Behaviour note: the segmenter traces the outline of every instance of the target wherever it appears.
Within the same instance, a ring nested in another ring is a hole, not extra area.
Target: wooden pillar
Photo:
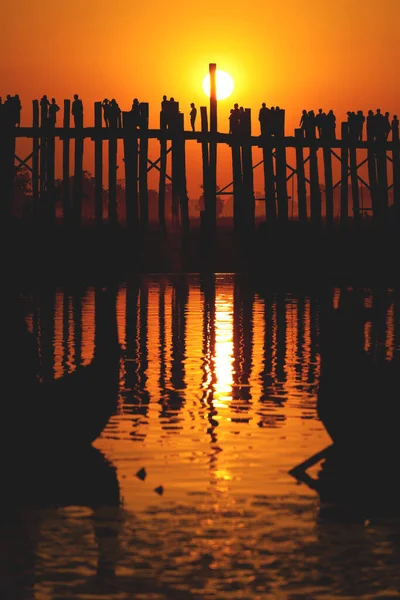
[[[172,184],[172,226],[174,230],[179,225],[179,209],[180,183],[180,174],[179,143],[178,124],[176,119],[171,128],[170,126],[172,143],[171,152],[171,162]]]
[[[375,149],[375,143],[372,139],[368,139],[368,152],[367,156],[368,174],[370,190],[371,198],[372,212],[373,220],[375,221],[379,219],[379,201],[378,194],[377,171]]]
[[[393,179],[393,197],[395,216],[396,221],[400,224],[400,149],[399,132],[399,128],[397,127],[392,129],[392,157]]]
[[[101,102],[95,102],[94,107],[94,113],[95,135],[94,141],[95,149],[95,174],[95,218],[96,226],[101,227],[103,223],[103,151],[102,128],[102,107]]]
[[[159,183],[158,210],[159,221],[160,229],[164,232],[166,231],[165,210],[165,193],[166,177],[167,155],[167,141],[165,137],[165,131],[161,131],[160,146],[160,160]]]
[[[210,85],[210,130],[211,136],[209,152],[209,202],[210,204],[209,219],[210,234],[215,231],[216,223],[216,208],[217,164],[217,100],[216,77],[216,63],[209,63]]]
[[[56,205],[55,182],[55,135],[54,128],[49,127],[47,141],[47,161],[46,170],[47,176],[46,183],[48,207],[48,213],[50,221],[54,223],[56,214]]]
[[[272,151],[273,147],[272,138],[270,135],[264,135],[262,141],[264,183],[266,210],[266,220],[273,221],[277,219],[277,214],[275,192],[275,183],[273,161],[273,155]]]
[[[2,120],[0,128],[0,186],[1,194],[0,213],[2,226],[11,217],[13,208],[13,194],[15,170],[14,164],[15,150],[15,125],[10,122]]]
[[[108,178],[109,182],[108,215],[108,219],[109,225],[115,226],[118,222],[117,215],[116,181],[117,175],[117,138],[118,128],[108,128],[109,137],[108,160]]]
[[[350,165],[350,173],[352,194],[353,208],[353,215],[355,222],[360,222],[360,212],[359,193],[357,173],[357,163],[356,146],[356,142],[353,138],[350,143],[349,153]]]
[[[319,179],[317,147],[315,140],[311,140],[310,143],[310,202],[311,222],[318,226],[321,222],[321,193]]]
[[[348,218],[348,122],[341,122],[341,136],[342,140],[341,153],[341,202],[340,219],[341,225],[346,225]]]
[[[184,114],[180,112],[178,124],[179,128],[178,132],[179,136],[178,142],[179,144],[179,169],[180,191],[179,195],[180,205],[182,233],[187,234],[189,230],[189,201],[187,191],[186,166],[185,148],[184,125]]]
[[[83,168],[83,153],[84,145],[83,128],[75,128],[75,144],[74,167],[73,203],[74,225],[81,225],[82,213],[82,190]]]
[[[332,226],[334,221],[334,213],[333,190],[333,184],[332,161],[332,155],[330,146],[325,146],[324,144],[323,151],[325,185],[326,211],[326,222],[328,226]]]
[[[241,164],[240,145],[240,141],[236,139],[232,136],[231,146],[232,154],[233,185],[233,202],[234,232],[241,232],[243,225],[243,192],[242,177]]]
[[[242,130],[245,136],[242,147],[242,161],[243,183],[244,197],[245,221],[246,229],[248,233],[253,231],[255,226],[255,209],[254,184],[252,154],[251,137],[251,110],[248,108],[245,109],[245,122]]]
[[[380,208],[379,206],[380,220],[387,223],[388,215],[388,186],[387,169],[386,146],[386,142],[382,141],[378,143],[376,158],[377,156],[378,189]]]
[[[210,218],[210,212],[209,195],[208,191],[209,187],[209,153],[208,144],[203,137],[201,145],[202,147],[202,163],[203,185],[204,207],[201,216],[201,222],[204,223],[208,232],[208,225]],[[201,131],[204,136],[208,133],[208,124],[207,107],[200,107],[201,123]]]
[[[141,118],[140,123],[140,144],[139,167],[139,182],[140,204],[140,221],[142,229],[147,229],[148,225],[148,187],[147,176],[148,154],[148,115],[149,117],[148,103],[140,103],[140,114]]]
[[[136,124],[132,122],[131,113],[124,113],[123,117],[124,137],[123,135],[124,151],[125,179],[126,211],[127,226],[132,232],[137,232],[139,225],[138,186],[137,188],[138,174],[138,142]]]
[[[70,114],[71,108],[69,99],[65,99],[64,102],[63,127],[64,131],[63,146],[63,181],[62,185],[63,207],[63,217],[64,223],[69,223],[71,218],[70,203],[70,171],[69,167],[70,159],[70,139],[69,135],[70,123]]]
[[[47,175],[46,171],[47,163],[47,146],[48,124],[47,122],[41,122],[40,127],[41,132],[40,143],[40,152],[39,156],[40,168],[40,200],[41,210],[43,210],[44,197],[46,192]]]
[[[284,143],[284,137],[278,137],[276,141],[276,148],[275,152],[276,160],[276,186],[278,210],[278,220],[283,221],[288,221],[288,197],[287,192],[286,169],[286,149]]]
[[[33,213],[34,216],[37,215],[39,198],[39,138],[37,137],[33,137],[32,155],[32,191]],[[32,126],[35,131],[39,128],[39,100],[33,100],[33,115]]]
[[[306,187],[304,163],[303,146],[304,138],[302,129],[295,129],[296,153],[296,162],[297,184],[298,212],[299,222],[307,222],[308,217],[307,214]]]

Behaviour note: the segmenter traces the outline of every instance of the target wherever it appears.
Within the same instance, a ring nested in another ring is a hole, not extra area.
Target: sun
[[[223,71],[216,69],[216,78],[217,100],[224,100],[232,94],[234,87],[234,82],[232,77],[227,73]],[[210,76],[208,73],[204,78],[202,86],[205,93],[209,98],[210,94]]]

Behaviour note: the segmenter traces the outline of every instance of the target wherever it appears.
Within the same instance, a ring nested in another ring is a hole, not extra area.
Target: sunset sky
[[[382,0],[379,4],[357,0],[338,0],[328,3],[315,0],[289,0],[269,3],[258,0],[248,5],[237,0],[195,3],[172,0],[168,2],[133,2],[129,0],[71,0],[63,5],[49,0],[20,0],[3,7],[2,34],[0,38],[0,95],[19,93],[23,104],[22,124],[29,125],[31,120],[31,100],[45,94],[56,97],[60,107],[63,99],[78,93],[84,101],[86,125],[93,123],[93,101],[115,97],[123,110],[130,108],[134,96],[150,103],[150,126],[158,127],[160,99],[164,93],[178,100],[188,129],[190,101],[198,106],[208,103],[201,86],[210,62],[216,62],[219,68],[231,74],[235,81],[235,90],[231,97],[219,103],[219,131],[228,131],[228,111],[234,101],[253,110],[253,132],[258,133],[258,110],[261,102],[287,108],[286,132],[291,134],[298,122],[301,109],[334,108],[339,121],[344,118],[346,111],[381,107],[391,113],[400,113],[400,47],[398,43],[400,15],[400,0]],[[193,176],[188,185],[198,189],[201,166],[197,169],[197,147],[188,150],[189,166],[193,166]]]

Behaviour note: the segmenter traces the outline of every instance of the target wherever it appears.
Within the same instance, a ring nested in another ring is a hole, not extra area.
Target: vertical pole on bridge
[[[39,198],[39,139],[37,136],[33,138],[32,155],[32,190],[33,214],[34,218],[37,215]],[[33,100],[33,113],[32,126],[34,130],[39,128],[39,100]]]
[[[127,112],[123,113],[124,143],[125,184],[126,214],[127,226],[132,233],[137,233],[139,226],[138,188],[137,179],[138,181],[138,149],[137,126],[136,122],[132,122],[132,114]]]
[[[69,99],[64,99],[63,130],[64,128],[63,149],[63,167],[62,165],[63,173],[62,193],[63,201],[63,217],[64,223],[70,223],[70,171],[69,167],[70,159],[70,139],[69,135],[70,123],[70,116],[71,108]]]
[[[340,213],[340,222],[342,226],[346,226],[348,219],[348,157],[349,151],[348,144],[349,146],[348,137],[348,122],[341,122],[341,138],[342,142],[341,151],[341,198],[340,203],[341,208]]]
[[[139,166],[139,184],[140,206],[140,220],[142,228],[146,230],[148,226],[148,185],[147,176],[148,154],[148,130],[149,108],[148,103],[140,103],[140,143]]]
[[[161,231],[166,232],[165,209],[165,195],[166,177],[167,155],[167,149],[166,130],[162,127],[164,115],[160,114],[160,159],[159,182],[158,210],[159,224]]]
[[[393,181],[393,199],[395,214],[396,223],[400,223],[400,149],[399,132],[399,128],[397,124],[397,127],[393,127],[392,132],[392,159]]]
[[[245,122],[243,124],[242,131],[244,135],[242,147],[242,168],[243,176],[244,206],[243,204],[246,232],[246,234],[251,234],[253,232],[255,225],[255,209],[254,186],[251,138],[251,110],[246,107],[244,115]]]
[[[207,107],[203,106],[200,107],[201,123],[201,130],[203,137],[201,144],[202,150],[202,163],[203,185],[204,208],[201,212],[201,219],[202,229],[208,232],[208,226],[210,219],[209,210],[210,212],[209,197],[209,180],[208,182],[209,174],[209,153],[208,144],[204,137],[208,132],[208,124]]]
[[[298,208],[298,217],[300,222],[307,222],[308,218],[307,213],[306,188],[305,174],[303,150],[303,145],[304,137],[302,129],[295,129],[296,157],[297,188]]]
[[[217,91],[216,72],[217,68],[215,63],[209,63],[210,85],[210,130],[211,136],[209,156],[209,204],[210,208],[209,213],[209,225],[211,234],[215,233],[216,223],[216,194],[217,176],[216,172],[217,168]]]
[[[350,140],[349,149],[350,173],[352,195],[353,211],[353,215],[354,221],[358,223],[360,220],[360,215],[359,194],[357,172],[357,163],[356,144],[356,140],[352,139]]]
[[[95,102],[94,107],[94,111],[95,137],[94,139],[95,151],[95,218],[96,226],[101,227],[103,223],[103,141],[101,136],[102,130],[102,109],[101,102]]]

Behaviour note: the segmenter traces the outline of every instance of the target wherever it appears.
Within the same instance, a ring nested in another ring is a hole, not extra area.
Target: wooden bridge
[[[33,215],[40,219],[46,205],[46,220],[55,221],[55,139],[62,139],[62,197],[64,222],[80,226],[82,217],[83,141],[88,138],[94,145],[95,221],[98,226],[103,225],[103,143],[108,143],[108,220],[111,225],[117,225],[117,140],[123,140],[126,192],[126,225],[134,232],[147,230],[149,220],[148,197],[148,172],[154,168],[159,172],[158,215],[160,229],[166,230],[165,205],[166,180],[172,182],[172,201],[179,210],[182,232],[187,233],[190,227],[186,176],[186,142],[193,140],[201,144],[205,209],[201,213],[202,226],[211,235],[217,226],[216,195],[233,195],[234,229],[244,234],[250,234],[255,225],[255,204],[253,170],[263,165],[266,215],[267,221],[288,221],[288,182],[296,176],[299,221],[321,224],[324,211],[326,226],[334,223],[334,189],[340,186],[340,221],[343,226],[348,220],[350,202],[349,187],[350,182],[353,219],[358,222],[362,217],[359,195],[359,181],[370,191],[373,220],[384,223],[390,219],[389,192],[393,190],[394,217],[400,221],[400,154],[399,131],[394,129],[391,141],[356,141],[350,138],[348,122],[341,123],[341,139],[305,139],[302,129],[295,129],[295,136],[273,135],[251,136],[251,109],[245,109],[239,134],[219,133],[217,129],[216,64],[210,64],[211,93],[209,109],[200,107],[201,131],[184,131],[183,114],[178,112],[172,126],[148,129],[149,105],[140,103],[140,128],[132,122],[131,113],[123,113],[122,128],[103,127],[102,103],[94,103],[94,127],[70,127],[71,100],[64,100],[63,127],[52,127],[49,123],[39,126],[39,102],[34,99],[32,127],[17,127],[0,121],[0,188],[2,195],[2,216],[4,220],[12,213],[14,176],[22,166],[30,170],[32,178]],[[229,145],[232,155],[232,182],[217,192],[216,181],[218,144]],[[16,138],[32,138],[32,151],[24,159],[16,155]],[[157,160],[149,159],[149,143],[150,139],[158,140],[160,151]],[[340,178],[334,183],[332,163],[335,158],[340,164]],[[254,165],[252,151],[255,146],[262,149],[262,160]],[[71,145],[74,153],[73,186],[70,190],[70,163]],[[287,163],[287,148],[295,149],[295,165]],[[320,177],[324,173],[325,205],[323,212]],[[171,173],[167,174],[167,156],[172,154]],[[367,166],[368,178],[363,178],[359,172],[363,165]],[[357,153],[363,149],[368,156],[359,162]],[[305,176],[305,165],[309,161],[309,177]],[[307,194],[310,198],[310,211],[307,206]]]

